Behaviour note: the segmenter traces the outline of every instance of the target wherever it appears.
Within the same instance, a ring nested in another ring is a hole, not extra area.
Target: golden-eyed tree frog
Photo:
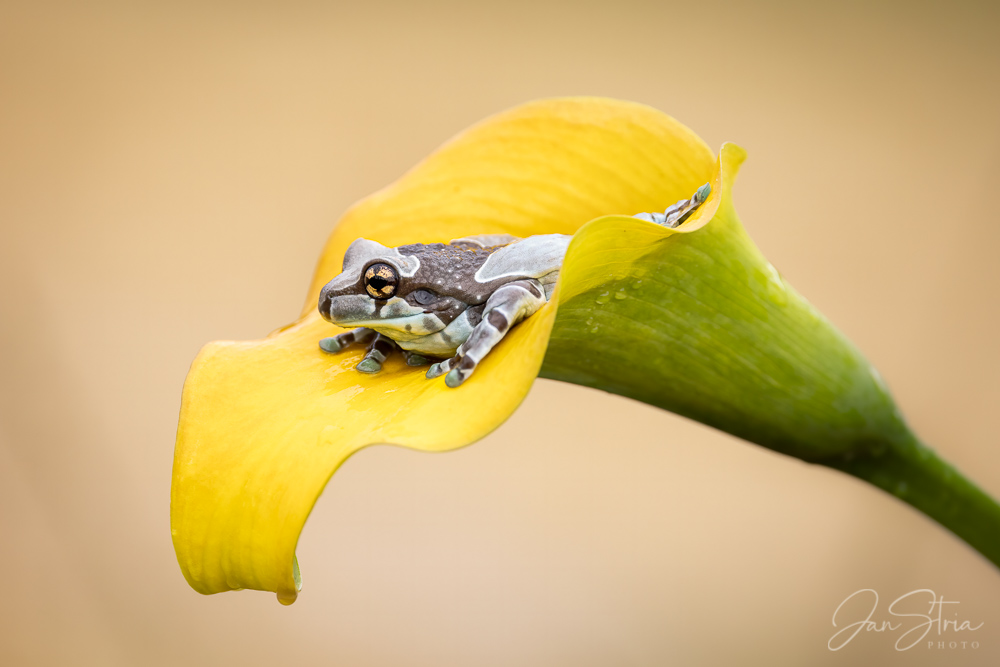
[[[401,350],[409,366],[431,365],[426,374],[429,379],[446,373],[445,384],[455,388],[467,379],[479,363],[513,326],[537,311],[551,297],[571,236],[549,233],[520,239],[509,235],[481,235],[453,240],[449,243],[414,244],[391,248],[366,239],[356,239],[345,253],[342,273],[325,285],[319,297],[320,316],[336,325],[354,329],[318,342],[323,352],[336,353],[355,343],[368,345],[367,353],[355,368],[364,373],[378,373],[390,352]],[[708,197],[712,188],[706,183],[689,199],[681,200],[661,213],[641,213],[633,216],[671,228],[683,223]]]

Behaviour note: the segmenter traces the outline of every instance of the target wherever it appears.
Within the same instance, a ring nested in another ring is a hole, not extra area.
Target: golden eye
[[[380,300],[388,299],[394,295],[398,284],[398,275],[395,269],[388,264],[380,263],[376,263],[367,268],[364,275],[364,282],[367,292],[372,298]]]

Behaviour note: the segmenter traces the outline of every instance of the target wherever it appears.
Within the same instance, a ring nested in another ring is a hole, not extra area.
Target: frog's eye
[[[381,300],[390,298],[394,295],[398,284],[398,275],[395,269],[390,265],[383,263],[376,263],[367,268],[364,275],[364,282],[367,292],[372,298]]]

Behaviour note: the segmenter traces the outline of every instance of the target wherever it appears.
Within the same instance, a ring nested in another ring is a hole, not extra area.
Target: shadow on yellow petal
[[[343,251],[355,238],[364,237],[392,246],[415,242],[436,242],[481,233],[573,233],[586,222],[602,216],[661,210],[712,180],[714,194],[680,230],[667,230],[648,223],[611,218],[590,223],[589,234],[605,234],[608,258],[565,275],[558,289],[571,296],[603,279],[603,273],[629,270],[627,252],[616,269],[616,253],[667,235],[698,229],[710,220],[728,190],[712,152],[686,128],[664,114],[638,104],[592,98],[539,101],[496,116],[456,137],[393,185],[354,206],[337,225],[324,249],[300,320],[260,341],[209,343],[196,358],[185,383],[175,453],[171,502],[172,533],[179,564],[191,587],[204,594],[246,588],[276,592],[281,603],[293,603],[299,587],[294,548],[307,517],[332,473],[353,453],[370,444],[389,443],[429,451],[453,449],[478,440],[503,422],[523,399],[540,369],[555,316],[558,294],[546,307],[514,329],[459,389],[448,389],[441,378],[426,380],[423,369],[407,368],[399,358],[391,359],[380,374],[369,376],[354,371],[362,351],[328,355],[319,350],[317,341],[338,331],[315,314],[319,288],[339,272]]]

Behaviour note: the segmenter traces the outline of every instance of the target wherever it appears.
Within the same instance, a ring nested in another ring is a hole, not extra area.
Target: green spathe
[[[625,217],[606,217],[580,229],[564,263],[564,284],[589,287],[575,294],[563,294],[543,368],[543,376],[606,389],[653,404],[778,451],[815,462],[865,451],[907,431],[880,377],[854,345],[781,278],[743,230],[727,191],[712,222],[688,234],[663,234],[655,225]],[[745,153],[729,143],[723,148],[724,187],[729,189]],[[600,283],[583,281],[574,274],[575,265],[583,265]]]
[[[563,294],[540,375],[630,397],[690,418],[778,452],[847,472],[886,490],[942,523],[994,562],[1000,565],[1000,506],[919,441],[908,428],[880,376],[857,348],[783,279],[747,235],[733,208],[730,188],[745,153],[728,143],[721,156],[726,191],[711,223],[687,234],[668,234],[651,223],[614,215],[590,222],[577,233],[564,264],[563,279],[576,290]],[[589,275],[575,273],[580,265]]]

